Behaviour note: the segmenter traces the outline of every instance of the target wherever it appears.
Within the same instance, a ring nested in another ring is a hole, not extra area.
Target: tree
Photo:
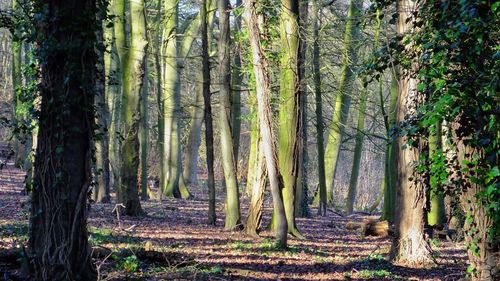
[[[312,20],[313,22],[313,76],[314,83],[315,103],[316,129],[316,139],[318,155],[318,182],[319,196],[318,213],[323,216],[326,216],[327,200],[327,189],[325,175],[325,169],[324,134],[324,125],[322,103],[321,83],[320,62],[319,31],[319,16],[320,8],[317,0],[313,0]]]
[[[237,176],[236,171],[237,167],[234,144],[232,139],[231,118],[231,89],[230,84],[231,80],[230,57],[230,41],[229,0],[220,0],[218,5],[219,19],[219,31],[220,29],[218,49],[219,55],[220,99],[219,125],[221,140],[221,144],[222,164],[224,173],[226,189],[226,213],[225,228],[230,230],[241,227],[239,195]]]
[[[31,208],[29,238],[29,254],[32,280],[96,280],[96,272],[91,260],[87,228],[88,204],[87,197],[91,180],[91,142],[94,125],[94,117],[93,113],[96,69],[95,36],[94,32],[88,32],[95,29],[97,2],[90,0],[74,0],[62,1],[44,0],[37,3],[37,7],[40,17],[36,18],[37,35],[36,40],[38,44],[37,55],[42,64],[40,89],[41,99],[40,124],[34,168],[34,184],[31,196]]]
[[[397,140],[398,149],[397,162],[398,167],[396,207],[397,211],[395,219],[395,234],[391,251],[391,259],[399,263],[420,266],[434,264],[430,248],[424,237],[425,216],[425,195],[426,185],[425,178],[415,177],[416,173],[414,167],[419,160],[419,154],[423,147],[422,141],[417,140],[417,148],[407,144],[408,137],[399,137]],[[417,110],[421,98],[416,91],[417,80],[409,75],[408,72],[401,72],[398,84],[397,117],[397,123],[402,125],[404,121],[415,117]],[[398,19],[396,27],[398,34],[404,34],[411,30],[411,21],[414,19],[412,14],[415,9],[415,2],[411,0],[399,0],[397,3],[398,15]]]
[[[208,30],[207,7],[206,0],[200,0],[200,14],[202,43],[202,91],[204,102],[204,113],[205,131],[206,153],[208,175],[207,184],[209,196],[208,221],[208,225],[216,225],[216,213],[215,208],[216,204],[215,189],[214,164],[213,125],[212,117],[210,83],[210,68],[209,47]]]
[[[122,161],[120,179],[120,184],[117,190],[117,202],[122,203],[125,207],[125,211],[127,215],[137,216],[143,214],[139,199],[138,188],[139,148],[139,143],[140,111],[141,99],[146,60],[146,52],[148,43],[146,38],[146,26],[144,4],[143,0],[130,0],[130,48],[127,52],[123,67],[123,93],[122,116],[123,138],[121,150]]]
[[[272,114],[270,108],[269,99],[271,91],[267,67],[267,62],[263,52],[260,40],[261,36],[258,23],[256,10],[257,2],[254,0],[249,0],[245,2],[245,16],[249,32],[249,38],[252,54],[252,59],[256,81],[256,88],[258,108],[259,128],[263,143],[262,148],[266,164],[266,169],[269,179],[273,201],[273,205],[275,217],[275,233],[277,241],[277,247],[282,248],[287,248],[287,235],[288,229],[282,191],[283,187],[283,182],[276,159],[278,159],[276,145],[274,141],[272,126]]]
[[[350,2],[344,34],[342,52],[342,63],[341,72],[339,80],[338,92],[335,99],[335,105],[332,123],[328,137],[325,153],[325,162],[327,194],[327,204],[330,204],[333,198],[334,178],[343,135],[349,113],[352,89],[355,76],[354,69],[357,63],[357,43],[360,32],[359,20],[362,8],[362,1],[358,0],[351,0]]]
[[[429,226],[443,226],[446,221],[444,202],[444,197],[440,188],[439,184],[439,179],[435,177],[431,176],[430,183],[429,202],[430,200],[429,209],[427,215],[427,221]],[[438,154],[442,151],[442,147],[441,140],[442,142],[441,125],[439,121],[435,129],[429,132],[429,138],[428,142],[429,150],[429,158],[432,159]],[[440,162],[446,160],[444,159],[438,158]],[[434,168],[430,165],[429,169],[431,170]],[[436,163],[434,164],[438,165],[441,163]]]
[[[280,68],[280,97],[279,120],[279,167],[283,180],[283,198],[287,220],[288,232],[298,237],[302,236],[296,226],[295,219],[295,194],[297,187],[297,180],[299,165],[299,145],[301,114],[300,102],[298,58],[299,50],[299,2],[296,0],[281,0],[280,35],[282,48]]]

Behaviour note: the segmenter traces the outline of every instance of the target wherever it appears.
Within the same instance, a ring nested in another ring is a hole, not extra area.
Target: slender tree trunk
[[[356,193],[358,182],[360,164],[363,145],[364,137],[364,123],[366,108],[366,99],[368,88],[363,89],[359,98],[359,105],[357,125],[357,129],[355,137],[355,143],[353,159],[353,163],[351,173],[346,205],[346,212],[350,214],[353,212],[356,197]]]
[[[269,101],[271,92],[270,83],[268,75],[267,64],[260,42],[261,37],[256,12],[256,0],[249,0],[245,2],[245,11],[246,19],[249,31],[249,37],[252,53],[252,58],[256,80],[256,88],[258,108],[259,128],[262,137],[263,145],[262,149],[266,163],[266,169],[269,179],[273,201],[273,205],[275,212],[275,219],[276,225],[275,230],[277,246],[281,248],[287,248],[287,232],[288,228],[282,192],[283,188],[283,181],[279,169],[277,161],[278,158],[276,145],[274,141],[272,126],[272,116]]]
[[[247,196],[251,196],[253,192],[253,183],[258,175],[257,174],[258,161],[259,145],[259,140],[260,138],[258,121],[256,113],[257,109],[256,99],[254,91],[249,94],[249,106],[251,113],[252,119],[250,122],[250,139],[249,158],[247,166],[248,168],[246,182],[246,188],[245,188]]]
[[[210,67],[209,48],[208,33],[207,10],[206,0],[201,0],[200,5],[202,45],[202,90],[204,101],[204,110],[205,132],[206,153],[208,176],[207,184],[209,196],[208,221],[209,225],[216,225],[216,213],[215,208],[216,204],[215,189],[214,166],[214,155],[212,113],[210,97],[211,96],[210,89]]]
[[[324,133],[324,125],[322,103],[321,83],[320,62],[319,31],[319,14],[320,12],[318,0],[313,0],[313,16],[312,20],[313,24],[313,74],[315,98],[316,129],[316,139],[318,155],[317,159],[318,161],[318,182],[319,195],[318,214],[326,217],[327,199],[327,191],[325,169]]]
[[[239,196],[239,192],[236,171],[237,167],[234,152],[235,152],[233,144],[231,126],[231,94],[230,83],[231,79],[230,60],[230,43],[229,0],[219,0],[218,4],[219,20],[219,31],[220,29],[218,49],[219,55],[220,97],[219,128],[220,126],[221,145],[222,163],[224,174],[226,190],[226,213],[225,228],[228,230],[236,229],[241,227]]]
[[[126,55],[123,71],[123,103],[122,108],[123,132],[123,138],[121,150],[122,162],[120,180],[120,185],[117,192],[117,202],[124,204],[126,215],[137,216],[143,214],[139,199],[138,188],[139,148],[139,137],[141,93],[143,85],[143,80],[145,72],[146,56],[147,47],[145,13],[143,0],[129,0],[131,26],[130,27],[130,48]]]
[[[234,151],[235,159],[235,163],[238,164],[239,150],[240,145],[241,123],[241,91],[243,79],[241,52],[240,41],[235,40],[234,53],[234,65],[232,69],[232,78],[231,85],[232,89],[231,102],[231,114],[232,136]],[[241,32],[241,15],[235,15],[234,22],[234,28],[235,32]],[[236,7],[240,7],[242,4],[242,0],[236,0]]]
[[[97,58],[96,89],[95,103],[97,116],[96,117],[97,128],[99,137],[94,142],[96,150],[95,161],[95,173],[97,185],[93,193],[93,199],[97,202],[110,202],[110,191],[109,148],[108,120],[109,116],[109,112],[106,100],[106,83],[105,54],[105,50],[100,48],[96,47]],[[98,42],[104,42],[104,33],[103,29],[96,30],[96,33]],[[106,13],[102,11],[99,11],[98,21],[102,23]]]
[[[360,27],[359,23],[362,6],[362,0],[351,0],[348,12],[348,19],[345,27],[343,43],[342,65],[341,74],[339,82],[339,90],[336,97],[334,113],[325,153],[325,163],[326,175],[325,175],[327,190],[327,204],[331,204],[333,197],[334,181],[335,173],[343,135],[349,112],[350,107],[351,95],[355,74],[354,69],[357,64],[357,42],[359,38],[360,31]]]
[[[387,132],[388,142],[386,148],[385,164],[386,176],[386,186],[384,192],[384,201],[381,219],[393,223],[395,218],[395,206],[396,196],[397,176],[396,172],[398,169],[396,156],[397,156],[398,145],[391,132],[395,124],[397,113],[396,109],[398,96],[398,88],[397,73],[392,76],[389,101],[389,111],[386,128]]]
[[[434,264],[430,248],[424,237],[425,215],[426,184],[425,179],[421,179],[416,173],[413,167],[419,160],[419,153],[423,146],[421,140],[418,148],[413,148],[409,145],[403,149],[407,142],[407,137],[399,137],[397,140],[398,149],[397,162],[398,167],[396,208],[398,211],[395,218],[395,234],[391,251],[391,259],[397,263],[412,266],[426,266]],[[420,102],[421,98],[416,90],[417,81],[410,77],[402,75],[399,80],[397,111],[397,123],[400,124],[409,118],[414,117],[417,113],[417,108]],[[398,0],[397,5],[399,15],[396,28],[399,35],[408,32],[411,28],[411,21],[412,13],[415,9],[415,2],[412,0]]]
[[[298,73],[299,33],[299,6],[297,0],[282,0],[281,5],[280,28],[281,45],[285,47],[282,50],[280,77],[279,142],[279,167],[283,180],[283,199],[286,215],[288,228],[288,232],[297,237],[303,237],[296,226],[295,219],[295,195],[299,165],[299,140],[301,115],[299,86],[300,84]]]
[[[183,168],[183,174],[186,184],[197,183],[197,173],[199,153],[199,149],[201,142],[201,129],[204,119],[203,81],[203,73],[200,72],[198,79],[197,91],[194,103],[192,107],[187,145],[184,158],[185,162]],[[210,57],[212,52],[211,41],[213,30],[213,23],[215,7],[215,1],[210,0],[207,4],[207,24],[208,52]]]
[[[89,207],[87,197],[91,181],[91,142],[94,126],[94,85],[96,70],[96,58],[95,49],[96,37],[93,31],[96,26],[96,0],[69,0],[65,1],[46,0],[35,3],[36,7],[43,10],[35,20],[38,34],[38,47],[48,42],[54,42],[51,46],[38,50],[38,58],[42,65],[40,81],[41,107],[39,118],[39,130],[34,169],[34,187],[31,194],[31,208],[28,249],[30,259],[29,263],[31,279],[40,281],[59,280],[92,281],[97,279],[95,267],[92,263],[90,246],[88,240],[87,220]]]
[[[141,117],[140,124],[139,132],[140,152],[140,166],[141,176],[140,180],[141,192],[141,199],[144,200],[148,199],[149,195],[148,190],[148,157],[149,135],[149,120],[148,97],[149,92],[148,61],[148,55],[146,54],[144,69],[143,85],[141,93],[140,116]]]
[[[308,115],[307,111],[308,107],[307,92],[307,84],[305,80],[306,60],[306,56],[308,47],[307,42],[305,39],[307,35],[306,28],[308,17],[308,0],[299,0],[299,32],[300,36],[298,62],[300,87],[299,90],[300,108],[302,108],[299,143],[299,167],[296,186],[297,186],[295,193],[295,215],[299,217],[307,217],[310,213],[308,202],[308,164],[309,160],[308,153]]]

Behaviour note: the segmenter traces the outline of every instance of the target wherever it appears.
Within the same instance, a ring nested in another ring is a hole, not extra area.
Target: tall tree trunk
[[[346,212],[350,214],[353,212],[356,195],[361,157],[363,145],[364,137],[364,123],[366,108],[366,99],[368,88],[368,87],[362,90],[359,99],[359,108],[358,113],[357,128],[355,136],[355,143],[352,167],[348,192],[346,203]]]
[[[140,166],[141,176],[140,180],[141,192],[141,199],[144,200],[148,199],[149,195],[148,190],[148,157],[149,135],[149,120],[148,97],[149,92],[148,61],[148,55],[146,54],[144,69],[143,85],[141,90],[140,113],[140,118],[141,116],[139,131],[140,153]]]
[[[143,0],[129,0],[131,26],[130,27],[130,48],[126,55],[123,71],[123,102],[122,109],[123,131],[123,138],[121,150],[122,162],[120,180],[120,185],[117,192],[117,202],[122,203],[125,207],[125,214],[133,216],[143,215],[143,213],[140,203],[138,191],[139,146],[140,106],[141,93],[145,71],[147,44],[145,15],[144,4]]]
[[[427,221],[429,226],[443,226],[446,221],[444,202],[444,197],[441,191],[439,190],[438,179],[432,180],[433,175],[431,175],[430,187],[429,198],[429,209],[427,215]],[[441,121],[436,126],[435,131],[429,133],[429,158],[432,159],[437,153],[441,153],[442,149],[441,138],[442,138],[441,129]],[[429,167],[430,170],[433,167]]]
[[[398,137],[397,144],[399,149],[397,157],[398,172],[397,179],[397,189],[396,207],[397,211],[395,221],[395,234],[391,251],[391,259],[397,263],[412,266],[426,266],[434,263],[431,253],[430,247],[424,237],[425,216],[426,182],[417,175],[413,167],[419,160],[419,153],[423,146],[421,140],[418,148],[413,148],[409,145],[403,149],[407,142],[407,137]],[[403,73],[399,78],[398,98],[397,107],[397,123],[401,124],[408,118],[415,117],[419,103],[421,98],[416,90],[417,81],[413,78],[406,76]],[[411,21],[412,13],[415,9],[415,2],[412,0],[399,0],[397,3],[399,18],[396,26],[398,34],[404,34],[411,29]]]
[[[253,183],[258,175],[257,174],[258,161],[259,145],[259,140],[260,138],[258,121],[256,112],[257,110],[257,106],[255,92],[251,92],[249,95],[249,99],[248,104],[249,104],[250,114],[253,117],[250,121],[250,138],[249,157],[247,166],[248,168],[247,172],[245,192],[247,196],[251,196],[253,192]]]
[[[391,132],[395,124],[397,116],[396,105],[397,107],[398,91],[398,84],[397,75],[396,73],[392,75],[389,102],[389,112],[387,118],[387,123],[386,128],[388,140],[386,148],[385,162],[386,180],[386,184],[384,192],[384,201],[381,219],[393,223],[395,218],[395,209],[397,178],[396,170],[398,170],[396,157],[397,155],[398,145]]]
[[[327,190],[327,204],[332,203],[333,195],[335,173],[345,127],[349,113],[352,89],[355,76],[354,69],[357,63],[357,43],[360,32],[360,27],[359,23],[362,6],[362,0],[351,0],[350,2],[344,34],[343,44],[342,65],[341,74],[339,82],[339,90],[336,97],[333,119],[327,142],[325,154],[325,163],[326,175],[325,175]]]
[[[296,226],[295,219],[295,195],[299,165],[299,141],[301,114],[299,90],[300,83],[298,73],[299,33],[299,6],[297,0],[281,0],[280,30],[281,44],[283,46],[280,70],[280,86],[279,131],[279,167],[283,180],[283,199],[286,215],[288,228],[288,232],[297,237],[303,237]]]
[[[183,172],[184,180],[187,185],[197,182],[197,167],[199,155],[199,149],[201,142],[201,129],[204,119],[203,81],[203,73],[200,72],[198,80],[197,91],[194,103],[192,107],[187,145],[184,158],[185,162],[183,168]],[[209,57],[212,53],[212,49],[211,45],[212,39],[213,27],[215,8],[215,1],[211,0],[207,2],[207,29],[208,51]]]
[[[31,194],[31,208],[29,238],[30,271],[32,280],[62,280],[91,281],[97,279],[95,268],[92,264],[90,247],[88,241],[87,219],[89,207],[87,197],[91,181],[91,142],[94,126],[94,85],[96,70],[95,35],[93,31],[96,26],[96,0],[69,0],[65,1],[45,0],[35,4],[40,14],[36,19],[38,46],[44,46],[46,42],[53,42],[50,46],[38,50],[38,58],[42,65],[40,86],[41,100],[41,108],[39,118],[39,130],[34,169],[34,187]]]
[[[210,67],[209,48],[207,10],[206,0],[200,0],[200,12],[202,43],[202,92],[204,100],[204,110],[205,132],[206,153],[208,176],[207,184],[209,196],[208,221],[208,225],[216,225],[216,213],[215,209],[216,203],[215,188],[214,165],[213,125],[212,117],[210,85]]]
[[[226,212],[225,229],[230,230],[241,227],[240,212],[239,193],[236,170],[237,166],[235,160],[235,152],[233,144],[231,126],[231,94],[230,83],[231,79],[230,58],[230,35],[229,0],[219,0],[218,4],[219,20],[219,31],[220,29],[218,49],[219,55],[220,97],[219,128],[220,126],[221,145],[222,163],[224,174],[226,190]]]
[[[305,80],[306,60],[306,56],[308,47],[307,42],[304,38],[307,36],[306,27],[308,19],[308,0],[299,0],[299,32],[300,36],[298,62],[300,87],[299,90],[300,108],[302,109],[300,129],[299,146],[299,167],[296,186],[297,186],[295,193],[295,215],[299,217],[306,217],[310,214],[308,202],[308,161],[309,163],[308,154],[308,115],[307,111],[308,107],[307,94],[307,84]]]
[[[313,10],[312,12],[313,16],[312,20],[313,24],[313,74],[315,98],[316,131],[316,139],[318,155],[317,159],[318,161],[318,183],[319,195],[318,214],[326,217],[327,199],[327,191],[325,169],[324,133],[324,125],[322,103],[321,83],[320,62],[319,31],[319,14],[320,12],[318,0],[313,0]]]
[[[232,136],[234,151],[235,159],[235,163],[238,164],[239,150],[240,145],[241,123],[241,99],[243,76],[242,68],[241,49],[240,42],[237,40],[235,40],[234,63],[232,70],[232,76],[231,86],[232,90],[231,101],[231,114]],[[234,22],[234,28],[235,32],[241,32],[241,15],[235,15]],[[236,7],[240,7],[242,4],[242,0],[236,0]]]
[[[273,201],[273,207],[275,211],[275,232],[278,248],[287,248],[287,235],[288,229],[282,191],[283,189],[283,181],[279,169],[277,161],[278,157],[277,152],[277,148],[274,139],[272,127],[272,115],[269,100],[271,94],[271,90],[267,67],[267,62],[261,46],[260,40],[261,36],[257,19],[256,6],[256,0],[249,0],[245,2],[245,11],[246,19],[249,31],[249,37],[252,53],[252,58],[256,80],[256,88],[258,108],[259,128],[262,138],[263,145],[262,149],[266,163],[266,169],[269,179]]]
[[[106,99],[107,88],[106,84],[105,49],[96,46],[96,52],[97,56],[96,89],[95,103],[97,116],[96,119],[98,134],[99,135],[95,142],[96,153],[95,158],[96,160],[95,165],[96,187],[93,193],[93,199],[97,202],[110,202],[110,191],[109,148],[108,120],[109,114],[108,105]],[[104,24],[103,28],[96,31],[98,42],[104,42]],[[98,11],[98,22],[103,22],[103,18],[107,15],[105,11]]]

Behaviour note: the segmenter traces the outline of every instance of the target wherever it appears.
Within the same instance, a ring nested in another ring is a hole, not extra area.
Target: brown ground
[[[466,258],[463,245],[444,241],[433,240],[433,249],[438,264],[435,268],[415,269],[392,265],[385,260],[390,247],[390,238],[362,237],[357,231],[344,229],[348,221],[360,222],[367,217],[360,215],[343,217],[330,212],[324,217],[299,218],[297,223],[306,238],[302,240],[290,238],[290,250],[283,252],[276,251],[273,246],[271,233],[264,232],[258,241],[236,232],[224,231],[223,226],[223,189],[218,190],[218,218],[216,227],[206,226],[207,202],[203,186],[191,188],[196,200],[171,199],[142,202],[147,215],[142,218],[121,217],[119,222],[112,212],[113,204],[92,204],[90,217],[91,241],[96,247],[110,249],[121,254],[95,260],[102,280],[381,280],[458,280],[463,278]],[[14,168],[11,161],[5,161],[6,146],[0,144],[0,155],[4,155],[2,160],[7,163],[0,172],[0,252],[25,243],[27,238],[28,197],[22,193],[23,172]],[[137,250],[145,247],[164,253],[169,259],[155,262],[144,260],[136,260],[132,257]],[[0,279],[19,271],[15,261],[0,261]],[[269,209],[265,209],[264,226],[269,220]],[[244,197],[242,204],[245,208],[249,201]],[[126,273],[126,268],[132,268],[130,273]],[[268,197],[266,205],[271,205]]]

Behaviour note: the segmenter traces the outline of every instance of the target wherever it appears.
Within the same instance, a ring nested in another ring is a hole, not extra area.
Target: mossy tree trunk
[[[96,26],[96,0],[69,0],[65,1],[45,0],[36,2],[36,8],[45,11],[36,18],[37,46],[42,46],[52,41],[52,45],[38,49],[37,56],[42,66],[39,87],[41,98],[41,105],[39,117],[39,130],[34,168],[34,184],[31,195],[31,207],[28,248],[30,279],[43,281],[58,280],[93,281],[97,279],[95,267],[92,263],[91,250],[88,240],[87,220],[89,207],[88,196],[91,180],[91,162],[92,140],[95,118],[93,113],[96,71],[96,56],[95,51],[96,37],[93,31]]]
[[[255,176],[252,177],[252,182],[246,183],[251,186],[251,199],[245,227],[245,233],[253,237],[257,237],[259,228],[261,223],[264,200],[265,189],[267,182],[267,176],[264,156],[262,152],[262,145],[258,139],[259,144],[258,147],[258,151],[255,152],[258,158],[257,163],[257,167],[255,171]]]
[[[231,88],[232,92],[231,97],[231,115],[232,135],[235,159],[235,163],[238,164],[239,150],[240,145],[241,123],[241,98],[243,77],[242,66],[241,52],[241,48],[239,40],[235,40],[233,48],[234,48],[234,56],[233,58],[234,64],[232,68],[232,73]],[[234,30],[237,34],[241,32],[241,14],[234,14]],[[236,0],[236,7],[240,7],[242,4],[242,0]]]
[[[140,111],[140,123],[139,132],[140,154],[140,175],[141,199],[145,200],[149,198],[148,185],[148,157],[149,135],[149,120],[148,97],[149,90],[148,63],[148,55],[146,54],[144,69],[143,85],[141,90]]]
[[[267,64],[260,41],[261,37],[257,17],[256,9],[258,5],[255,0],[249,0],[245,2],[245,16],[249,31],[249,38],[252,54],[252,59],[256,82],[256,89],[258,109],[259,128],[263,144],[262,149],[265,159],[267,172],[271,189],[273,200],[273,206],[275,213],[275,227],[276,243],[279,248],[287,248],[287,235],[288,229],[282,191],[283,189],[283,181],[279,169],[277,161],[278,158],[276,145],[274,141],[272,125],[272,115],[269,100],[271,93],[271,87],[268,75]]]
[[[444,198],[443,194],[439,187],[438,180],[433,180],[431,175],[429,198],[429,209],[427,215],[427,221],[429,226],[436,226],[438,227],[443,226],[446,221]],[[437,154],[442,152],[442,145],[441,141],[442,137],[441,130],[441,123],[439,122],[436,126],[435,130],[429,132],[429,138],[428,142],[429,148],[429,158],[432,159]],[[431,165],[428,169],[432,169]]]
[[[138,188],[139,151],[140,147],[139,142],[140,110],[143,81],[145,73],[146,53],[148,43],[146,38],[146,27],[144,3],[142,0],[129,0],[130,14],[130,47],[125,57],[123,71],[123,102],[122,106],[123,136],[121,151],[122,161],[120,179],[120,185],[117,191],[117,202],[123,204],[127,215],[136,216],[143,214],[139,199]]]
[[[231,118],[231,92],[230,83],[231,79],[230,54],[230,23],[229,10],[230,12],[229,0],[219,0],[218,4],[219,22],[219,40],[218,42],[220,87],[219,88],[220,97],[219,102],[220,107],[219,112],[219,125],[221,142],[222,165],[224,174],[226,190],[226,210],[225,228],[229,230],[241,228],[240,210],[239,193],[237,177],[237,170],[234,145],[232,137]]]
[[[296,226],[295,219],[295,194],[297,187],[297,181],[299,165],[299,154],[300,145],[299,144],[301,115],[299,86],[300,86],[298,65],[299,43],[299,4],[297,0],[281,0],[280,33],[282,49],[280,71],[280,97],[279,120],[279,152],[278,156],[280,173],[283,179],[283,199],[286,215],[288,228],[288,232],[295,236],[301,237],[302,236]]]
[[[342,64],[337,95],[336,95],[333,118],[331,128],[328,137],[325,153],[325,175],[327,190],[327,204],[331,204],[333,198],[334,180],[337,163],[341,146],[342,139],[348,116],[350,107],[351,96],[355,74],[354,70],[357,64],[357,45],[360,32],[360,27],[359,23],[362,6],[362,1],[358,0],[351,0],[349,6],[343,41],[342,56]]]

